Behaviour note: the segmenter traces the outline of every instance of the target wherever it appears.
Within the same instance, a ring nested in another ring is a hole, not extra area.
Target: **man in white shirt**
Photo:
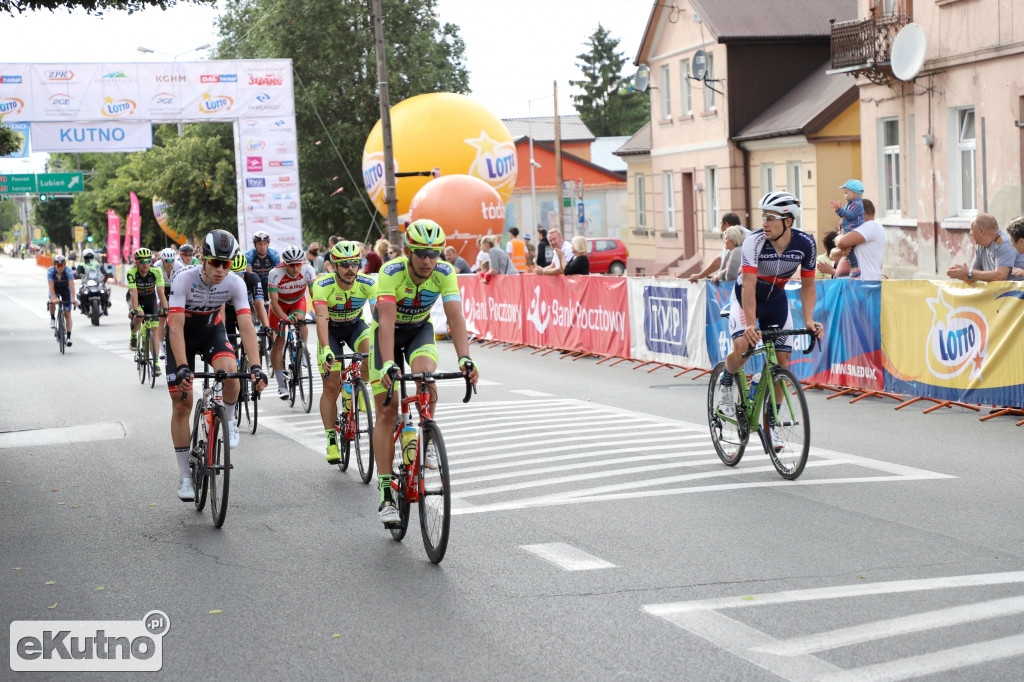
[[[881,271],[884,258],[885,240],[884,226],[874,219],[875,207],[869,199],[863,199],[865,222],[845,234],[841,235],[836,241],[836,250],[842,251],[842,255],[848,255],[850,250],[855,247],[857,259],[860,269],[860,279],[867,281],[879,281],[882,277]]]
[[[562,274],[565,267],[572,259],[574,255],[571,244],[565,242],[559,230],[557,229],[551,229],[548,233],[548,238],[551,252],[552,262],[548,266],[542,267],[538,266],[534,268],[534,273],[540,275],[557,275]]]

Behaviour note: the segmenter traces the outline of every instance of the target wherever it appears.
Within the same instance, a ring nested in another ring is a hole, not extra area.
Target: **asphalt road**
[[[827,400],[821,392],[809,392],[814,445],[807,469],[797,482],[783,481],[753,449],[734,470],[721,465],[711,447],[705,423],[705,380],[581,359],[473,346],[485,380],[470,405],[460,404],[461,387],[445,387],[436,417],[445,433],[451,462],[455,511],[447,557],[436,567],[425,558],[415,511],[406,540],[396,544],[376,520],[376,490],[324,463],[320,420],[271,397],[261,402],[261,424],[233,453],[230,505],[223,529],[176,498],[177,472],[168,432],[170,402],[164,386],[140,386],[127,347],[126,306],[118,289],[113,313],[97,328],[76,312],[72,349],[60,357],[44,317],[44,270],[3,256],[0,260],[0,377],[0,614],[4,621],[138,621],[155,609],[168,615],[171,627],[158,641],[163,677],[242,679],[605,679],[942,679],[973,680],[1020,679],[1024,653],[1024,531],[1020,500],[1024,430],[1005,417],[981,424],[976,413],[956,409],[923,416],[919,405],[895,413],[888,400]],[[10,647],[3,647],[0,678],[12,677]],[[441,342],[442,368],[454,366],[455,350]]]

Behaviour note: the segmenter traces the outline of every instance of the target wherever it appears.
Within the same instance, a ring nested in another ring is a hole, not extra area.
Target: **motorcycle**
[[[101,316],[107,315],[110,304],[109,299],[109,290],[105,283],[105,278],[101,270],[93,269],[86,271],[82,278],[82,284],[79,290],[80,303],[79,308],[82,313],[89,316],[94,326],[99,326]]]

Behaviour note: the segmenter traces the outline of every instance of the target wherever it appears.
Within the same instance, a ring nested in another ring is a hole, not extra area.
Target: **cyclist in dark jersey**
[[[265,295],[258,275],[247,270],[247,261],[245,256],[239,252],[232,261],[231,269],[234,274],[242,278],[245,284],[251,310],[253,314],[254,322],[258,322],[266,329],[269,325],[265,302]],[[226,331],[229,336],[237,334],[236,316],[233,302],[229,300],[225,305],[224,316],[224,322]]]
[[[252,236],[254,247],[244,254],[248,262],[248,270],[257,274],[260,278],[264,293],[268,292],[268,278],[270,271],[281,264],[281,258],[276,250],[269,248],[270,236],[266,231],[259,231]]]
[[[163,269],[152,267],[152,253],[150,249],[143,247],[135,251],[134,256],[135,265],[128,269],[126,278],[131,319],[130,349],[135,351],[137,344],[137,333],[143,321],[141,316],[145,314],[154,314],[167,309],[167,300],[164,289]],[[156,346],[160,348],[162,341],[162,329],[158,327],[155,333]],[[160,373],[158,364],[154,364],[153,373],[158,377]]]
[[[55,321],[54,312],[56,304],[60,303],[60,310],[65,317],[67,336],[66,346],[72,346],[71,335],[72,324],[71,307],[77,305],[74,293],[74,282],[75,276],[73,270],[67,266],[66,256],[56,255],[53,259],[53,264],[47,271],[47,277],[49,290],[48,307],[51,318],[51,328],[55,328]]]
[[[761,339],[759,327],[775,326],[784,329],[794,329],[785,286],[799,268],[801,281],[801,298],[805,328],[814,329],[818,340],[823,337],[823,327],[812,319],[816,302],[815,276],[816,270],[816,247],[813,236],[791,227],[801,210],[798,198],[788,192],[770,192],[760,199],[758,208],[762,211],[762,228],[751,233],[742,244],[742,278],[737,281],[730,310],[729,328],[733,341],[733,351],[727,356],[716,401],[723,413],[729,415],[735,414],[736,397],[733,386],[733,376],[745,363],[743,355],[751,345],[756,345]],[[775,342],[779,364],[787,368],[791,350],[787,337],[779,337]]]

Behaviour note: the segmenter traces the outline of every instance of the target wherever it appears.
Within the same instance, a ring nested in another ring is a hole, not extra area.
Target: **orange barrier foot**
[[[937,401],[938,404],[924,410],[922,414],[928,414],[941,408],[947,407],[958,406],[974,410],[975,411],[980,411],[980,406],[973,405],[956,401],[948,400],[946,401]]]
[[[994,411],[988,415],[980,418],[979,421],[986,421],[1000,416],[1009,415],[1017,416],[1024,415],[1024,409],[1008,407],[1005,407],[999,410]],[[1021,423],[1017,423],[1018,427]]]
[[[714,370],[708,369],[701,369],[695,376],[691,377],[691,380],[697,380],[705,375],[709,374]]]
[[[867,397],[886,397],[901,401],[905,400],[907,396],[891,393],[890,392],[873,390],[874,391],[868,391],[850,401],[851,404],[855,403]]]
[[[829,400],[846,395],[852,393],[858,392],[863,393],[860,389],[848,387],[841,390],[827,397],[827,400]]]

